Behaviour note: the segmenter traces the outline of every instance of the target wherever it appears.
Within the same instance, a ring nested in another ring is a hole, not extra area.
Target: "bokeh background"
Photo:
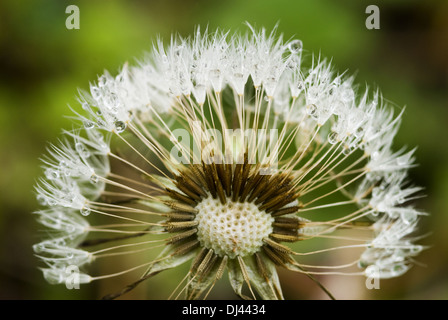
[[[156,1],[20,0],[2,0],[0,4],[0,299],[92,299],[117,290],[133,280],[115,280],[81,286],[81,290],[68,290],[63,286],[53,286],[46,283],[37,267],[38,263],[30,246],[39,240],[39,228],[31,213],[38,208],[32,187],[41,173],[39,158],[49,143],[56,143],[62,128],[68,129],[72,127],[68,105],[77,107],[76,98],[78,88],[86,89],[106,69],[115,74],[124,62],[135,63],[159,36],[167,41],[174,32],[188,37],[197,25],[247,32],[245,21],[270,30],[278,23],[278,30],[287,38],[295,37],[302,40],[306,50],[331,58],[340,72],[356,73],[359,85],[382,89],[383,96],[399,108],[407,106],[395,145],[419,146],[416,153],[419,166],[411,170],[411,177],[416,184],[424,187],[426,196],[414,204],[431,215],[422,220],[421,233],[428,235],[420,242],[431,247],[417,258],[418,264],[401,278],[381,281],[381,290],[367,290],[361,278],[327,277],[321,279],[339,299],[448,299],[448,45],[448,1],[389,0],[385,1],[281,0],[231,0],[221,1],[199,0]],[[123,298],[132,299],[166,298],[186,271],[177,269],[150,280]],[[281,271],[285,295],[291,299],[314,299],[324,297],[304,276]],[[375,3],[380,9],[380,30],[369,30],[365,27],[366,7]],[[66,6],[76,4],[80,10],[80,30],[69,30],[65,28]],[[235,299],[223,280],[212,298],[221,299]]]

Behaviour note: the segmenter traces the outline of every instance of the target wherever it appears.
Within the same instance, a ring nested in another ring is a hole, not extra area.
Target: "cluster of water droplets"
[[[96,198],[102,191],[104,186],[99,177],[107,175],[110,171],[110,167],[107,155],[110,151],[108,142],[100,132],[95,129],[86,130],[86,137],[72,132],[66,132],[66,139],[62,140],[60,144],[51,146],[48,157],[44,161],[44,172],[46,179],[46,187],[38,190],[42,191],[46,190],[46,193],[38,192],[38,200],[43,205],[48,205],[54,203],[58,203],[58,198],[61,193],[52,194],[60,189],[66,191],[70,189],[74,190],[81,189],[84,196],[92,199]],[[73,194],[73,192],[69,192],[68,195]]]
[[[393,173],[399,171],[405,170],[411,168],[414,164],[414,159],[413,155],[415,151],[415,149],[405,152],[404,149],[394,152],[391,150],[390,146],[386,145],[381,149],[373,152],[370,156],[369,162],[366,166],[370,172],[375,173],[380,173],[385,176]]]
[[[376,213],[384,213],[388,215],[392,218],[400,218],[407,224],[414,222],[421,213],[411,207],[406,207],[402,205],[408,202],[417,192],[421,191],[421,187],[407,187],[407,176],[406,172],[400,171],[388,176],[388,179],[382,179],[377,186],[372,188],[371,195],[369,202],[370,206],[374,209]]]
[[[35,213],[39,216],[38,221],[51,230],[52,237],[33,245],[34,254],[43,261],[48,268],[42,268],[45,278],[51,283],[63,283],[68,275],[67,269],[74,266],[77,268],[91,262],[93,258],[92,254],[87,251],[80,249],[75,249],[79,244],[87,236],[89,224],[79,214],[76,210],[67,210],[66,208],[54,207],[49,209],[41,210]],[[88,276],[84,275],[83,283],[87,283]]]
[[[210,89],[216,92],[221,92],[227,84],[239,95],[244,95],[245,87],[250,75],[255,87],[263,87],[267,96],[272,97],[279,81],[291,56],[300,54],[302,50],[302,44],[300,40],[294,40],[286,44],[282,41],[281,37],[275,38],[273,33],[268,35],[264,29],[259,32],[253,31],[252,35],[246,37],[243,41],[229,38],[227,33],[222,34],[218,32],[210,36],[206,34],[202,35],[198,31],[194,40],[182,39],[172,39],[171,44],[167,49],[163,48],[163,44],[159,43],[152,59],[158,66],[147,68],[154,73],[150,76],[163,83],[164,90],[170,95],[177,97],[184,96],[194,96],[198,104],[202,105],[206,99],[206,94]]]
[[[82,194],[77,184],[73,181],[65,177],[61,177],[57,180],[53,181],[53,183],[50,183],[45,180],[41,179],[40,183],[37,188],[38,196],[38,200],[41,204],[53,207],[57,206],[64,207],[68,208],[81,209],[87,201],[87,200]]]
[[[91,213],[89,201],[98,198],[106,185],[101,179],[111,171],[108,156],[110,150],[108,138],[96,128],[64,132],[65,136],[58,145],[54,145],[49,148],[48,156],[44,160],[44,171],[45,179],[41,179],[36,189],[38,203],[47,208],[36,212],[39,222],[50,230],[48,239],[36,244],[33,248],[37,256],[44,261],[49,268],[43,268],[44,276],[51,282],[57,282],[67,276],[65,269],[70,266],[80,266],[91,261],[91,255],[86,251],[74,248],[88,235],[89,223],[83,218]]]
[[[89,283],[93,280],[90,276],[82,272],[79,272],[79,269],[75,265],[66,266],[60,267],[53,266],[49,268],[41,268],[44,278],[51,284],[65,284],[69,288],[76,288],[80,284]]]
[[[93,255],[87,251],[75,248],[85,237],[86,231],[80,229],[86,227],[85,223],[76,219],[74,213],[71,220],[67,219],[67,215],[57,217],[57,212],[41,211],[39,216],[46,221],[45,225],[58,232],[59,236],[41,242],[33,245],[33,249],[37,257],[44,261],[47,267],[42,269],[45,279],[51,283],[64,283],[67,278],[71,274],[69,268],[76,268],[79,283],[86,283],[90,282],[90,276],[80,273],[78,268],[93,261]],[[66,229],[61,233],[61,228]],[[70,226],[74,229],[71,230]]]
[[[368,276],[371,272],[376,272],[376,277],[385,278],[397,277],[405,273],[410,267],[412,258],[420,253],[424,248],[423,246],[414,244],[409,240],[406,239],[415,229],[417,221],[415,220],[411,223],[405,221],[400,219],[394,219],[386,216],[375,223],[374,228],[377,232],[376,238],[370,242],[370,244],[360,257],[359,266],[366,269],[365,271]]]
[[[74,210],[64,210],[60,208],[49,208],[51,209],[37,211],[36,214],[38,214],[38,221],[43,225],[51,229],[56,233],[65,234],[72,236],[77,235],[81,235],[85,233],[88,227],[88,223]]]
[[[126,128],[126,124],[130,119],[132,115],[131,109],[139,108],[132,92],[132,87],[127,64],[122,71],[114,78],[107,72],[99,77],[97,83],[90,85],[90,94],[81,94],[80,101],[83,109],[87,112],[88,116],[79,115],[83,123],[85,129],[89,129],[98,128],[119,133],[123,132]]]
[[[91,253],[87,251],[79,249],[74,248],[68,245],[63,241],[65,239],[60,239],[60,241],[50,240],[41,242],[33,246],[34,251],[37,255],[44,254],[46,256],[40,256],[44,261],[56,267],[66,266],[73,265],[81,266],[91,261],[92,257]]]

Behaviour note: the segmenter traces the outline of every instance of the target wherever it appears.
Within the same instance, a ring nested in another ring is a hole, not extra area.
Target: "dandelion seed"
[[[419,217],[424,214],[408,204],[421,189],[407,183],[407,170],[414,165],[413,151],[392,151],[392,144],[402,113],[395,116],[376,93],[366,92],[357,99],[352,77],[335,74],[327,60],[302,61],[302,41],[295,40],[285,43],[281,36],[251,29],[250,35],[240,36],[217,32],[210,34],[197,32],[192,39],[173,38],[169,46],[156,45],[150,59],[135,67],[125,65],[117,76],[103,75],[79,98],[84,114],[79,114],[80,128],[66,133],[60,145],[51,147],[43,166],[45,176],[36,187],[39,203],[46,208],[36,212],[41,223],[52,231],[49,238],[35,245],[34,250],[47,266],[42,272],[49,283],[63,283],[67,277],[66,268],[73,265],[82,270],[78,281],[85,283],[140,272],[133,283],[107,298],[115,298],[124,294],[155,274],[191,261],[191,269],[170,297],[206,298],[227,269],[232,289],[242,298],[284,299],[276,269],[280,267],[308,276],[332,297],[331,293],[312,276],[322,274],[370,276],[373,270],[383,278],[400,276],[411,267],[413,259],[424,247],[413,243],[412,233],[417,229]],[[114,259],[139,255],[143,264],[109,274],[88,275],[88,265],[99,259]],[[354,261],[342,261],[330,266],[305,264],[304,256],[330,254],[346,250],[359,250],[359,258]],[[147,250],[159,250],[163,248],[156,259],[145,260]],[[307,251],[306,243],[313,241],[315,250]]]

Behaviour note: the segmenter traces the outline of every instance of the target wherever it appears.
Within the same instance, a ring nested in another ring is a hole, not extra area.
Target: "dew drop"
[[[107,80],[105,76],[104,75],[100,77],[99,76],[98,82],[98,86],[101,87],[105,87],[107,82]]]
[[[91,175],[90,179],[91,183],[95,184],[98,183],[99,179],[99,178],[95,173]]]
[[[219,69],[214,69],[210,71],[210,74],[211,78],[216,79],[220,77],[221,75],[221,70]]]
[[[122,133],[126,128],[126,124],[122,121],[117,121],[114,123],[115,129],[115,131],[118,133]]]
[[[45,248],[45,246],[41,243],[39,243],[34,245],[33,244],[33,248],[34,252],[39,253],[43,252]]]
[[[181,45],[179,45],[174,48],[174,52],[176,56],[180,56],[182,52],[183,48],[183,46]]]
[[[77,152],[78,152],[80,156],[86,158],[90,156],[90,152],[88,151],[83,143],[79,142],[78,141],[75,145],[75,148]]]
[[[80,213],[84,216],[88,216],[91,212],[91,209],[88,207],[85,206],[80,209]]]
[[[95,123],[91,121],[87,121],[89,120],[83,122],[83,124],[85,129],[92,129],[95,125]]]
[[[47,169],[45,172],[45,176],[46,174],[47,179],[51,180],[55,180],[59,178],[60,176],[59,172],[56,170],[51,169]]]
[[[315,104],[311,104],[307,106],[306,109],[307,114],[314,118],[318,117],[317,116],[317,106]]]
[[[116,115],[118,112],[118,107],[116,106],[114,106],[110,108],[110,113]]]
[[[378,211],[374,211],[369,214],[374,217],[378,217],[379,216],[379,212]]]
[[[46,196],[44,196],[40,194],[36,196],[36,197],[38,204],[43,206],[47,205],[47,201],[45,197]]]
[[[292,60],[291,60],[287,62],[286,67],[286,68],[290,70],[294,70],[298,68],[298,66],[297,62],[296,62]]]
[[[92,88],[91,86],[91,92],[92,96],[95,100],[99,100],[99,99],[101,96],[101,90],[97,87],[93,86]]]
[[[98,119],[97,122],[97,126],[102,128],[106,127],[106,125],[105,121],[104,121],[100,119]]]
[[[301,52],[303,48],[303,44],[301,40],[294,40],[290,42],[289,41],[288,47],[289,51],[294,54],[297,53]]]
[[[402,217],[404,223],[408,225],[411,224],[417,220],[417,213],[413,211],[406,211],[401,214],[401,218]]]
[[[365,131],[364,127],[361,126],[357,128],[354,134],[355,136],[355,137],[359,138],[363,135]]]
[[[350,153],[354,150],[353,147],[352,147],[345,145],[342,151],[342,153],[345,155],[347,155],[352,154]]]
[[[328,136],[328,142],[331,144],[335,144],[338,140],[338,133],[336,132],[330,132]]]
[[[341,83],[341,79],[342,78],[338,77],[334,79],[333,82],[334,85],[339,86]]]
[[[108,105],[110,109],[117,109],[118,112],[118,106],[120,105],[120,101],[118,96],[117,94],[112,92],[109,96],[108,99]]]

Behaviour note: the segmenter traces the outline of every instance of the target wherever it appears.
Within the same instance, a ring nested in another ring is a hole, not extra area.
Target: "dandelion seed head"
[[[84,283],[140,272],[135,283],[107,297],[118,297],[157,273],[191,261],[189,272],[171,296],[193,299],[206,296],[227,270],[234,293],[243,298],[283,299],[277,267],[308,275],[351,275],[386,278],[401,276],[412,266],[414,258],[425,248],[415,243],[414,234],[424,213],[410,205],[422,189],[409,183],[408,170],[415,165],[414,150],[393,150],[394,141],[403,113],[397,113],[384,102],[378,91],[359,91],[352,76],[338,73],[327,60],[319,56],[303,59],[304,43],[296,39],[285,41],[280,34],[249,26],[250,31],[245,35],[197,30],[191,38],[173,37],[167,46],[159,39],[146,58],[133,67],[126,63],[115,77],[107,71],[79,95],[80,108],[73,108],[80,128],[66,132],[58,145],[51,146],[43,160],[43,175],[36,187],[37,198],[43,209],[37,211],[38,220],[49,230],[48,237],[32,248],[45,265],[44,276],[50,283],[64,283],[70,274],[66,272],[72,265],[80,269],[77,282]],[[88,275],[89,265],[99,260],[131,257],[142,260],[140,264],[125,270],[113,270],[107,274]],[[329,266],[303,264],[300,256],[328,254],[338,257],[337,252],[359,249],[363,250],[355,261],[345,261]],[[158,257],[149,261],[146,252],[159,249]],[[313,239],[319,241],[308,248],[306,242]],[[289,244],[301,242],[300,251]],[[249,289],[250,297],[243,293],[244,285]]]

